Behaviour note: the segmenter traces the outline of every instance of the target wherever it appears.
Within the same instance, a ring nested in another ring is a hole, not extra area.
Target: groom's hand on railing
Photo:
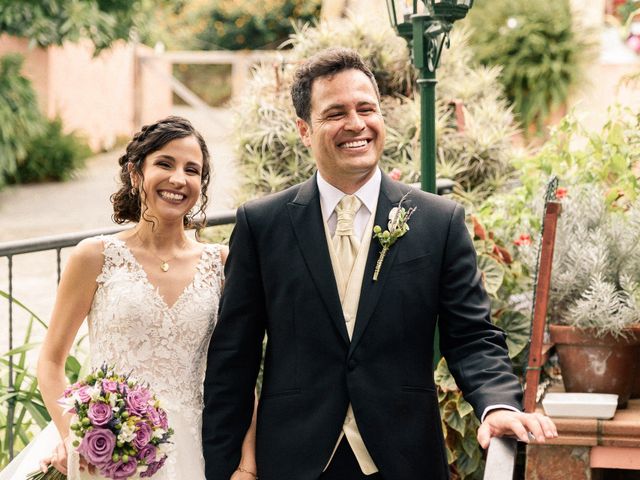
[[[488,413],[479,428],[477,434],[477,439],[480,445],[485,449],[489,446],[491,437],[508,436],[514,436],[519,440],[526,443],[533,441],[540,443],[544,443],[547,439],[556,438],[558,435],[556,426],[550,418],[539,413],[527,413],[519,412],[503,409],[497,409]]]

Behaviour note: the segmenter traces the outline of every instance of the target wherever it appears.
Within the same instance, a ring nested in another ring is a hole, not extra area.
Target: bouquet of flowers
[[[116,374],[107,364],[102,367],[82,380],[68,387],[59,402],[74,417],[70,425],[72,445],[80,455],[104,477],[114,479],[152,477],[164,464],[171,446],[169,440],[174,431],[168,426],[167,415],[160,402],[147,387],[127,375]],[[46,473],[35,472],[29,476],[27,480],[55,480],[67,478],[51,466]]]

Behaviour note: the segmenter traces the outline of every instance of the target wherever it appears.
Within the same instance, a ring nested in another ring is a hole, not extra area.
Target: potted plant
[[[551,340],[556,346],[565,389],[570,392],[618,393],[620,408],[625,407],[640,373],[640,252],[640,200],[627,200],[627,196],[621,195],[613,200],[611,193],[591,184],[563,191],[563,211],[558,223],[548,310],[548,321]],[[520,249],[521,257],[532,272],[535,267],[536,245],[522,245]]]

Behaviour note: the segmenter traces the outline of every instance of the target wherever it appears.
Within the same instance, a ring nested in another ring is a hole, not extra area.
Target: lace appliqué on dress
[[[132,372],[134,376],[149,383],[151,389],[162,399],[169,414],[170,423],[175,423],[177,449],[200,449],[203,396],[203,384],[208,346],[216,321],[223,279],[223,269],[218,245],[205,245],[192,282],[186,287],[173,306],[169,307],[159,293],[148,280],[146,273],[123,241],[113,236],[104,236],[104,266],[97,280],[98,286],[88,318],[92,367],[98,367],[104,362],[114,365],[119,371]],[[175,471],[176,456],[172,455],[167,465],[167,478],[178,478]]]

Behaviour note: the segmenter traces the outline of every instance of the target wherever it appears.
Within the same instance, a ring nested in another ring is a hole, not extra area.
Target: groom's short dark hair
[[[338,47],[323,50],[311,57],[299,66],[294,76],[294,80],[291,89],[291,95],[296,115],[310,124],[311,102],[311,94],[313,83],[317,77],[332,76],[344,70],[354,69],[362,72],[370,79],[379,100],[380,96],[378,85],[371,70],[358,53],[352,49]]]

